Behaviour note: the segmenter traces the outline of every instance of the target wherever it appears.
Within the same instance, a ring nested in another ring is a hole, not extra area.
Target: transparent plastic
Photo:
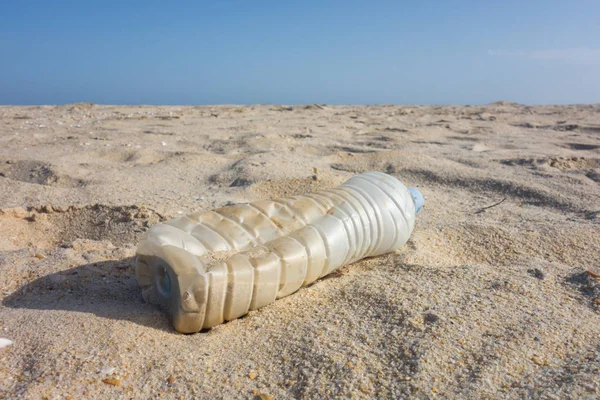
[[[136,274],[145,301],[162,305],[169,311],[175,330],[186,333],[196,332],[242,316],[250,310],[258,309],[288,295],[343,266],[369,256],[380,255],[397,249],[406,243],[414,227],[415,215],[423,208],[424,199],[418,190],[406,187],[394,177],[377,171],[356,175],[337,188],[310,194],[274,200],[265,200],[230,206],[211,211],[202,211],[153,226],[140,241],[137,252]]]

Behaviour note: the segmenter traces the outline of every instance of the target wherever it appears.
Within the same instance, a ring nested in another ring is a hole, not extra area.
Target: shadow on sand
[[[61,310],[85,313],[91,313],[103,318],[129,321],[140,325],[175,333],[169,322],[168,316],[156,306],[144,302],[134,274],[134,257],[118,260],[111,260],[81,265],[70,269],[47,275],[21,287],[2,301],[3,305],[10,308],[44,310]]]

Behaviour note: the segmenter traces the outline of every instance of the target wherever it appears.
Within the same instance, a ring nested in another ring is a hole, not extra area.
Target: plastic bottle
[[[196,332],[239,317],[248,312],[265,306],[332,272],[338,268],[366,257],[380,255],[397,249],[406,243],[414,227],[415,217],[423,208],[424,198],[417,189],[407,188],[393,176],[377,172],[356,175],[337,188],[310,194],[274,200],[266,200],[195,213],[153,226],[139,243],[137,252],[136,275],[146,301],[164,306],[169,312],[176,330],[186,333]]]

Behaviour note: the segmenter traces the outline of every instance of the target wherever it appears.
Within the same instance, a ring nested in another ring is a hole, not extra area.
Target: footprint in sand
[[[13,180],[31,184],[62,187],[80,187],[85,186],[89,183],[85,180],[71,177],[65,174],[59,173],[52,164],[33,160],[6,160],[5,162],[0,161],[0,177],[8,178]]]

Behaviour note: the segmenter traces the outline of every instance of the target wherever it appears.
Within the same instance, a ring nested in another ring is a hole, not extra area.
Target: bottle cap
[[[425,201],[423,196],[419,190],[415,188],[410,187],[409,190],[412,196],[415,205],[416,213],[417,214],[418,214],[422,211]]]

